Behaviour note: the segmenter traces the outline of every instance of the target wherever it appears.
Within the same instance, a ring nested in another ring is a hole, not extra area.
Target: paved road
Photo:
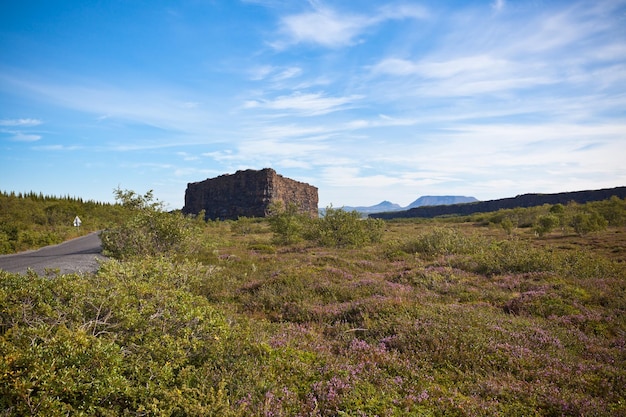
[[[93,272],[97,270],[98,266],[97,259],[106,259],[101,253],[101,242],[97,231],[88,235],[65,242],[58,245],[45,247],[38,250],[0,256],[0,269],[10,272],[17,273],[24,273],[30,268],[41,275],[45,274],[46,269],[56,271],[57,269],[62,273],[87,272]]]

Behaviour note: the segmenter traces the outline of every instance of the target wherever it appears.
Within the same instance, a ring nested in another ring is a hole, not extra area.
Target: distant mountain
[[[348,212],[355,211],[366,214],[372,213],[383,212],[387,212],[403,210],[403,207],[398,204],[393,203],[388,201],[382,201],[381,203],[371,206],[365,206],[349,207],[347,206],[343,207],[343,210]]]
[[[403,207],[398,204],[393,203],[389,201],[382,201],[381,203],[371,206],[360,206],[352,207],[348,206],[342,207],[343,210],[348,211],[356,211],[364,215],[375,213],[390,212],[402,211],[417,207],[426,206],[433,206],[457,204],[475,202],[479,201],[475,197],[457,196],[421,196],[407,207]]]
[[[413,202],[408,206],[405,209],[424,206],[431,206],[448,205],[476,202],[478,201],[475,197],[457,196],[422,196]]]

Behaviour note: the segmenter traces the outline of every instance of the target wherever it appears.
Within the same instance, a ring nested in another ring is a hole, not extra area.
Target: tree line
[[[105,203],[69,196],[58,197],[34,192],[20,193],[0,191],[0,254],[7,254],[63,242],[68,239],[90,232],[103,229],[117,223],[127,209],[118,204]],[[73,221],[76,216],[80,217],[82,223],[80,228],[73,227]]]

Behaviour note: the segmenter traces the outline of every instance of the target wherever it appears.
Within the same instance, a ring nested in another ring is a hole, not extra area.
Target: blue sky
[[[273,168],[280,174],[319,187],[320,206],[372,205],[386,199],[405,206],[421,195],[466,195],[485,200],[532,192],[550,193],[626,185],[626,1],[488,0],[482,1],[274,0],[90,1],[23,0],[0,2],[0,190],[32,191],[112,202],[114,188],[149,191],[171,208],[182,208],[186,184],[243,169]]]

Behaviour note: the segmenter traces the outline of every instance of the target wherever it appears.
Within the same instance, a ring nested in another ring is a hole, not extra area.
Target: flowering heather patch
[[[608,241],[626,236],[611,228],[594,238],[599,245],[588,244],[580,257],[579,236],[560,238],[555,246],[549,237],[507,236],[504,230],[432,221],[422,223],[390,222],[382,242],[356,249],[352,247],[327,248],[307,241],[275,248],[264,224],[242,233],[214,221],[206,226],[207,251],[180,257],[177,261],[155,258],[105,263],[98,274],[46,277],[0,274],[0,415],[58,414],[133,415],[311,416],[626,416],[626,263],[609,250],[625,243]]]

